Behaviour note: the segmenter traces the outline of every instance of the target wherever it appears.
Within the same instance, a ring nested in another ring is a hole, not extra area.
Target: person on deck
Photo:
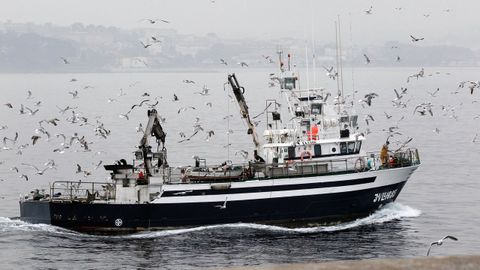
[[[388,153],[388,149],[389,141],[385,141],[387,142],[382,146],[381,152],[380,150],[380,159],[382,163],[382,166],[385,167],[388,165],[389,156]]]

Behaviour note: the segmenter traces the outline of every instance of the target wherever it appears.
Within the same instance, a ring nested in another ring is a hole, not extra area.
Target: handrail
[[[366,152],[365,155],[356,155],[349,157],[342,158],[342,156],[333,157],[328,159],[320,160],[302,160],[290,161],[283,163],[261,164],[255,163],[232,165],[233,166],[241,167],[244,173],[241,177],[228,179],[228,181],[243,181],[247,179],[253,180],[254,179],[259,180],[267,178],[302,176],[322,175],[326,174],[349,173],[357,173],[372,170],[383,170],[387,169],[412,166],[420,164],[418,150],[414,148],[409,148],[404,150],[392,153],[392,157],[387,164],[381,164],[379,152]],[[181,173],[175,173],[170,167],[168,183],[192,183],[179,180]],[[199,180],[203,183],[215,182],[221,181],[212,179],[206,176],[205,181]],[[230,171],[226,171],[226,176],[232,176]],[[248,176],[244,175],[248,172]]]
[[[63,200],[76,201],[87,202],[89,203],[96,200],[103,201],[115,200],[116,188],[113,183],[95,182],[71,181],[54,181],[50,187],[50,200]]]

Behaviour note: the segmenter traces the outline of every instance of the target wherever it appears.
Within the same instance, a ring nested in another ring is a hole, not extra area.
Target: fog
[[[287,37],[324,42],[334,40],[334,22],[339,14],[343,24],[344,36],[359,45],[374,44],[382,44],[388,41],[409,42],[411,35],[425,37],[423,45],[456,45],[477,49],[480,45],[480,31],[478,14],[479,2],[471,0],[456,1],[450,0],[439,1],[435,0],[369,1],[348,0],[336,1],[324,1],[302,0],[298,1],[270,0],[255,1],[251,0],[234,1],[230,0],[198,0],[194,1],[170,0],[139,0],[135,1],[95,0],[72,1],[58,0],[33,1],[29,0],[2,0],[2,7],[0,11],[0,21],[10,21],[20,23],[30,22],[39,24],[48,23],[63,25],[70,25],[77,22],[131,29],[142,27],[172,28],[183,34],[203,35],[209,33],[214,33],[220,36],[229,38],[236,37],[272,38]],[[148,18],[164,19],[172,22],[152,25],[142,20]],[[364,12],[373,7],[370,16]]]

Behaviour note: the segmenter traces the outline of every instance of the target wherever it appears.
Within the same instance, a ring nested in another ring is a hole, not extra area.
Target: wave
[[[16,231],[45,232],[60,235],[68,235],[81,237],[106,238],[139,239],[147,239],[186,234],[203,231],[214,231],[220,229],[249,229],[261,231],[285,233],[292,233],[305,234],[340,231],[368,225],[385,223],[394,220],[405,218],[416,217],[422,214],[420,210],[395,202],[386,205],[369,216],[349,222],[325,226],[315,226],[296,228],[292,228],[273,225],[267,225],[248,223],[241,223],[201,226],[191,228],[171,229],[156,231],[150,231],[121,236],[97,236],[80,233],[59,227],[45,224],[33,224],[10,218],[0,217],[0,232]]]

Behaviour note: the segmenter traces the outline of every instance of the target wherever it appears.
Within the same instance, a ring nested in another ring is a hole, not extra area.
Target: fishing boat
[[[366,139],[358,130],[358,118],[340,92],[333,98],[322,88],[300,89],[297,72],[291,69],[289,55],[288,67],[281,65],[280,74],[275,79],[285,100],[288,112],[283,117],[278,100],[266,100],[264,113],[266,125],[261,143],[244,97],[249,93],[239,83],[235,74],[228,75],[228,81],[240,109],[240,113],[248,128],[245,132],[253,138],[248,161],[239,165],[226,160],[223,164],[209,165],[200,157],[196,157],[193,165],[171,167],[168,162],[166,136],[156,110],[148,110],[148,123],[131,162],[122,159],[104,168],[111,173],[111,180],[105,183],[95,182],[56,181],[50,184],[49,192],[33,191],[20,199],[20,219],[27,222],[50,224],[79,231],[108,233],[113,232],[129,232],[167,228],[243,222],[269,224],[298,224],[339,222],[366,216],[396,199],[407,181],[420,164],[418,149],[404,147],[392,153],[389,161],[380,160],[380,152],[367,152],[361,147]]]

